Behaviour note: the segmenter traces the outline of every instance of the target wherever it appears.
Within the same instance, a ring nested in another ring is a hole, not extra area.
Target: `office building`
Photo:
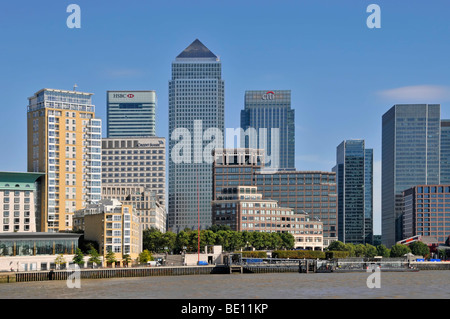
[[[167,216],[165,206],[161,204],[156,193],[150,189],[143,186],[108,186],[102,185],[102,199],[117,199],[125,205],[131,205],[135,211],[140,220],[142,230],[154,228],[164,233],[166,230],[166,222]]]
[[[224,82],[221,76],[221,60],[198,40],[197,39],[175,58],[172,64],[172,77],[169,83],[169,171],[168,229],[175,232],[188,228],[195,229],[199,227],[203,229],[211,226],[212,172],[212,158],[211,151],[218,145],[223,146],[224,126]],[[218,133],[214,136],[210,133]]]
[[[441,120],[441,150],[440,175],[440,184],[450,184],[450,120]]]
[[[365,148],[365,140],[345,140],[337,147],[336,166],[332,169],[336,173],[338,201],[338,236],[339,240],[345,243],[360,244],[372,243],[373,229],[373,150]]]
[[[217,150],[214,154],[213,180],[214,200],[220,200],[224,189],[240,186],[256,186],[263,199],[278,201],[278,206],[291,208],[297,214],[306,213],[312,218],[318,218],[323,224],[323,246],[325,247],[337,239],[337,205],[336,174],[332,172],[312,171],[280,171],[268,172],[264,170],[264,150],[227,149]]]
[[[128,187],[137,187],[141,186],[154,193],[159,204],[165,209],[166,205],[166,147],[165,138],[155,137],[143,137],[139,138],[133,137],[125,138],[102,138],[102,186],[109,187],[125,186]]]
[[[42,181],[40,230],[44,232],[72,231],[72,218],[74,211],[78,210],[101,199],[101,120],[95,118],[95,107],[92,103],[92,93],[51,89],[42,89],[29,98],[29,102],[27,114],[28,142],[28,172],[38,172],[45,173],[45,177]]]
[[[41,191],[41,181],[45,178],[44,174],[38,173],[10,172],[0,172],[0,233],[5,232],[36,232],[40,229],[41,205],[40,201]]]
[[[444,245],[450,236],[450,184],[442,185],[417,185],[408,189],[403,192],[403,238],[409,238],[415,236],[428,237],[435,238],[439,244]]]
[[[245,148],[256,148],[265,150],[267,163],[265,167],[275,169],[288,169],[295,170],[295,112],[291,107],[291,91],[287,90],[276,90],[272,91],[262,90],[245,91],[245,109],[241,111],[241,128],[244,133],[241,137],[240,147]]]
[[[142,233],[139,218],[131,205],[125,205],[114,199],[103,199],[97,203],[88,205],[84,208],[75,212],[74,219],[74,229],[78,231],[83,231],[85,240],[98,242],[99,248],[99,254],[105,257],[110,252],[114,252],[116,260],[122,264],[124,255],[129,255],[131,259],[136,259],[142,250]]]
[[[224,225],[229,226],[231,230],[236,231],[261,232],[271,233],[275,232],[280,233],[288,233],[292,234],[295,240],[295,244],[294,248],[314,250],[323,250],[323,238],[322,223],[319,219],[310,218],[306,213],[295,213],[292,208],[282,207],[274,200],[263,199],[262,194],[258,193],[256,186],[236,186],[238,187],[223,188],[221,199],[212,201],[213,225]]]
[[[416,185],[433,184],[439,184],[440,176],[440,105],[434,104],[403,104],[395,105],[383,115],[382,120],[382,242],[389,248],[402,238],[402,192],[407,189]]]
[[[107,138],[132,137],[147,137],[156,135],[156,113],[157,99],[155,91],[107,91]]]

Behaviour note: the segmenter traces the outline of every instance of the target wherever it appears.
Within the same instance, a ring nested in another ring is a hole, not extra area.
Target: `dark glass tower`
[[[196,40],[178,55],[172,65],[172,78],[169,84],[169,171],[168,230],[177,232],[186,228],[197,229],[199,223],[202,229],[211,226],[212,174],[212,153],[211,144],[213,139],[223,148],[224,116],[224,82],[221,77],[221,60],[199,41]],[[209,133],[221,131],[222,139],[218,136],[212,137]]]
[[[440,183],[443,184],[450,184],[450,119],[441,120],[441,151],[440,176],[441,174]]]
[[[365,140],[345,140],[337,148],[337,160],[335,168],[332,170],[336,172],[338,195],[338,237],[340,241],[347,243],[359,244],[372,243],[373,227],[373,150],[365,148]]]
[[[251,148],[264,149],[267,161],[266,168],[295,170],[295,124],[294,126],[295,113],[291,106],[291,91],[287,90],[268,91],[266,90],[258,90],[254,91],[245,91],[245,109],[241,111],[241,127],[244,132],[249,132],[248,129],[254,129],[256,135],[249,134],[241,136],[241,142],[240,144],[242,148]],[[278,150],[278,164],[274,160],[276,154],[271,154]],[[279,135],[274,135],[272,129],[279,129]],[[272,144],[272,139],[279,136],[279,140]],[[265,134],[261,129],[266,129]]]
[[[432,184],[439,184],[440,176],[440,104],[404,104],[395,105],[383,115],[382,120],[382,243],[390,247],[402,238],[402,192],[415,185]]]

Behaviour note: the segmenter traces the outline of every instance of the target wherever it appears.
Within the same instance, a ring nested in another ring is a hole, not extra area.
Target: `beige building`
[[[212,215],[213,224],[218,225],[226,225],[235,231],[266,232],[287,232],[292,234],[295,239],[295,248],[315,250],[323,250],[323,225],[321,221],[314,218],[310,218],[308,214],[303,214],[295,213],[292,208],[282,207],[278,206],[278,201],[263,199],[262,194],[258,193],[256,186],[239,186],[235,187],[224,188],[219,200],[212,201]]]
[[[143,186],[102,186],[102,199],[117,199],[125,205],[131,205],[135,210],[140,220],[142,230],[153,228],[157,229],[162,232],[166,232],[166,211],[163,205],[160,204],[157,194],[152,190]]]
[[[142,250],[142,232],[138,216],[132,206],[123,204],[115,199],[102,199],[99,203],[89,205],[83,209],[75,212],[74,219],[74,230],[79,230],[84,231],[84,239],[97,242],[99,246],[99,252],[104,258],[110,250],[115,253],[116,260],[121,263],[124,255],[129,255],[133,261],[136,259]]]
[[[39,226],[40,210],[40,184],[45,175],[40,173],[8,172],[0,172],[0,233],[15,232],[36,232]]]
[[[41,207],[40,223],[37,227],[39,231],[46,232],[72,231],[72,218],[75,211],[101,199],[101,120],[95,118],[95,108],[92,104],[92,94],[73,91],[49,89],[42,89],[29,98],[29,103],[27,113],[27,134],[28,172],[41,172],[46,174],[42,182]]]

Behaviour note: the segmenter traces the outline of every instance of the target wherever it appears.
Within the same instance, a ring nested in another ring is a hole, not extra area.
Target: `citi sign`
[[[117,94],[113,94],[113,98],[134,98],[135,95],[133,94],[119,94],[115,93]]]
[[[262,100],[274,100],[275,98],[275,93],[273,91],[270,91],[266,92],[266,93],[262,95]]]

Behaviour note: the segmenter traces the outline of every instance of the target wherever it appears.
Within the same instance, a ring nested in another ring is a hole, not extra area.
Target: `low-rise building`
[[[17,271],[46,270],[58,268],[55,262],[57,256],[62,255],[66,263],[71,263],[79,243],[80,234],[68,233],[54,233],[32,232],[10,232],[6,233],[0,233],[0,271]]]
[[[227,225],[234,231],[276,232],[280,233],[285,232],[291,233],[295,239],[295,248],[315,250],[323,250],[323,225],[321,221],[316,218],[310,218],[308,214],[304,213],[297,213],[291,208],[279,206],[277,201],[273,200],[263,199],[262,194],[258,193],[256,186],[238,186],[223,189],[220,199],[212,201],[212,221],[214,225]]]
[[[115,199],[103,199],[97,204],[91,204],[81,210],[76,211],[74,215],[74,230],[83,231],[85,240],[98,242],[99,248],[99,252],[104,258],[110,252],[114,252],[117,262],[122,263],[125,255],[128,255],[133,261],[137,258],[142,250],[142,232],[138,216],[132,206],[124,204]]]

